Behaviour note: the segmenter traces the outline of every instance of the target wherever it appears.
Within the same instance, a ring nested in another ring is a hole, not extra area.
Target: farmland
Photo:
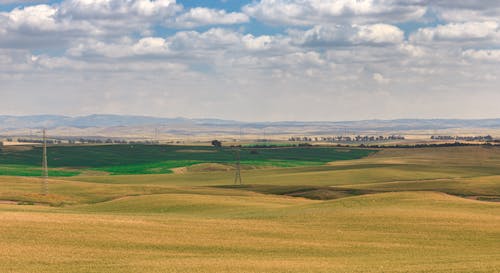
[[[53,176],[73,176],[85,170],[101,171],[111,174],[152,174],[171,173],[173,168],[182,167],[203,163],[234,164],[234,151],[230,148],[217,149],[207,146],[184,146],[150,145],[84,145],[80,146],[55,146],[48,149],[48,163],[52,168]],[[307,165],[321,165],[331,161],[357,159],[364,157],[376,151],[373,150],[332,148],[325,147],[312,148],[292,148],[288,147],[266,148],[256,148],[246,147],[241,150],[242,164],[249,167],[268,166],[287,167]],[[37,146],[31,147],[25,146],[23,147],[6,147],[0,150],[0,175],[40,176],[40,170],[35,171],[40,165],[41,147]]]
[[[131,152],[127,146],[80,146],[48,150],[52,171],[78,172],[49,179],[49,195],[40,195],[40,180],[28,174],[11,175],[16,172],[29,171],[24,166],[36,169],[40,152],[37,148],[3,152],[0,167],[13,169],[9,175],[0,176],[0,209],[0,264],[4,272],[497,272],[500,265],[500,204],[494,201],[500,200],[500,148],[486,146],[403,149],[290,148],[242,150],[243,185],[233,185],[234,172],[232,151],[199,146],[143,146],[141,152]],[[164,169],[156,173],[144,165]],[[170,173],[171,168],[183,168],[183,172]],[[128,166],[126,171],[115,171],[123,166]],[[139,166],[136,171],[131,171],[132,166]]]

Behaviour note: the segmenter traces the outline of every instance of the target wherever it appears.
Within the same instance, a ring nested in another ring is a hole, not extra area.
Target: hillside
[[[210,119],[164,118],[141,116],[104,115],[95,115],[76,117],[72,117],[52,115],[38,115],[34,116],[0,116],[0,134],[17,135],[29,135],[28,129],[49,128],[55,135],[78,135],[82,136],[101,135],[105,136],[120,135],[124,136],[128,135],[153,137],[156,129],[162,134],[181,136],[198,135],[237,135],[243,134],[266,135],[298,134],[306,132],[312,134],[335,134],[369,132],[396,132],[422,130],[482,129],[489,130],[500,129],[500,119],[410,119],[388,120],[375,120],[324,122],[304,122],[294,121],[272,122],[244,122],[228,120]]]

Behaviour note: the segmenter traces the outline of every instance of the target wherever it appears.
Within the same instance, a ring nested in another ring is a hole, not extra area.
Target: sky
[[[60,114],[64,115],[113,114],[144,115],[164,117],[217,118],[247,121],[281,121],[285,120],[320,121],[414,118],[500,118],[500,1],[495,0],[237,0],[0,0],[0,115]]]

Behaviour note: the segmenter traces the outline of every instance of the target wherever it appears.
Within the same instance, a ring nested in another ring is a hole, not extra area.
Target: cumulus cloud
[[[500,16],[500,1],[494,0],[486,0],[482,1],[470,0],[457,1],[453,0],[338,0],[260,0],[247,5],[243,9],[246,13],[255,18],[271,24],[304,25],[314,25],[322,23],[339,23],[343,22],[356,23],[377,23],[382,22],[391,23],[424,20],[427,13],[432,12],[443,20],[456,22],[498,20]]]
[[[85,60],[78,60],[65,57],[52,57],[45,55],[38,56],[33,56],[31,64],[34,68],[63,72],[85,72],[94,71],[104,73],[123,73],[154,72],[162,71],[165,72],[175,73],[179,76],[183,74],[188,74],[187,67],[185,64],[174,62],[147,62],[142,60],[138,61],[126,61],[118,63],[97,61],[99,62],[89,62]]]
[[[378,22],[382,21],[389,22],[401,22],[420,19],[426,12],[427,8],[424,1],[414,0],[306,0],[262,0],[245,6],[243,10],[252,17],[265,22],[273,24],[302,25],[312,25],[320,23],[330,23],[353,22],[357,23]]]
[[[178,32],[170,38],[173,49],[178,50],[202,49],[209,50],[211,49],[214,50],[226,49],[228,47],[238,43],[240,39],[239,34],[233,31],[221,28],[214,28],[205,32],[189,31],[184,31]]]
[[[148,38],[143,38],[139,40],[135,45],[134,43],[133,50],[135,54],[138,54],[142,55],[145,54],[152,54],[154,55],[159,54],[163,54],[167,52],[168,52],[168,46],[165,40],[166,39],[155,37],[146,37]]]
[[[481,21],[496,20],[498,21],[500,17],[500,1],[494,0],[483,0],[479,1],[475,0],[463,0],[459,1],[453,0],[435,0],[428,3],[432,6],[432,8],[442,20],[454,22]]]
[[[467,94],[471,90],[481,90],[483,95],[500,98],[496,91],[500,82],[499,50],[500,40],[499,1],[403,0],[266,0],[248,2],[241,10],[226,11],[221,3],[210,8],[198,6],[186,8],[174,0],[63,0],[49,4],[28,4],[0,12],[0,80],[2,95],[11,94],[7,103],[0,99],[0,109],[11,109],[16,93],[25,92],[33,96],[32,110],[43,98],[31,90],[44,90],[50,94],[70,94],[61,98],[73,96],[75,105],[88,98],[85,104],[74,109],[121,109],[127,112],[134,102],[141,101],[136,110],[148,104],[148,114],[197,115],[226,117],[222,109],[228,109],[236,102],[242,102],[234,107],[252,119],[303,119],[353,119],[382,114],[400,117],[427,107],[429,116],[437,112],[453,114],[454,108],[470,108],[475,100]],[[457,101],[444,107],[435,96],[448,98],[450,93]],[[491,113],[500,113],[496,104],[483,107]],[[288,115],[277,115],[275,105],[279,104]],[[345,105],[355,105],[358,111],[353,111]],[[264,111],[255,114],[256,104]],[[135,98],[137,93],[146,94],[139,100]],[[194,107],[198,112],[183,113]],[[384,106],[370,108],[374,103]],[[336,117],[329,117],[333,110]]]
[[[51,5],[38,5],[15,8],[8,12],[0,12],[0,45],[16,48],[34,48],[43,45],[50,45],[64,47],[70,42],[81,39],[95,38],[99,37],[106,40],[119,39],[123,36],[139,33],[146,37],[151,35],[153,28],[157,26],[180,28],[192,28],[213,25],[228,25],[248,22],[248,16],[242,13],[198,7],[183,12],[183,7],[174,0],[67,0]]]
[[[61,3],[52,5],[39,5],[16,8],[8,12],[0,12],[0,46],[16,48],[35,48],[46,45],[63,47],[73,40],[86,37],[104,37],[108,39],[112,37],[127,35],[134,32],[141,32],[150,28],[156,23],[176,14],[182,8],[173,1],[169,0],[157,0],[153,1],[145,0],[68,0]]]
[[[477,39],[485,39],[495,34],[499,29],[499,23],[491,21],[486,22],[477,22],[455,23],[448,24],[430,28],[425,28],[419,29],[417,33],[414,34],[412,38],[416,41],[449,41]]]
[[[8,28],[16,30],[39,31],[52,31],[56,30],[62,26],[56,23],[56,17],[57,9],[47,5],[38,5],[36,6],[29,6],[23,9],[17,8],[13,10],[9,13],[3,14],[5,24],[4,29]]]
[[[170,53],[169,46],[164,38],[156,37],[146,37],[135,41],[129,38],[124,38],[114,43],[106,43],[98,41],[92,39],[81,42],[77,44],[73,47],[67,50],[67,53],[71,56],[75,57],[96,56],[101,56],[109,58],[123,58],[139,56],[157,56],[166,55]]]
[[[277,41],[276,37],[265,35],[257,37],[251,34],[249,34],[242,37],[242,41],[246,49],[251,50],[259,51],[260,50],[266,50],[271,49],[274,44],[275,46]]]
[[[45,3],[50,1],[48,0],[0,0],[0,5],[15,4],[26,4],[41,3]]]
[[[341,46],[364,45],[384,45],[401,43],[404,39],[404,32],[397,27],[385,24],[359,25],[347,26],[343,25],[329,26],[317,26],[305,31],[294,30],[289,32],[293,38],[293,42],[296,44],[315,47],[316,46]]]
[[[497,40],[500,36],[500,24],[493,21],[488,21],[484,22],[476,22],[456,23],[452,23],[435,27],[419,29],[416,33],[411,35],[410,40],[416,42],[454,42],[458,41],[469,42],[490,40]]]
[[[21,48],[35,48],[57,46],[64,44],[73,38],[88,34],[94,32],[90,25],[79,24],[75,24],[69,21],[58,17],[58,8],[53,6],[45,5],[37,5],[33,6],[28,6],[24,8],[16,8],[9,12],[0,12],[0,47]]]
[[[96,0],[67,0],[61,3],[60,12],[62,16],[70,16],[75,19],[92,19],[97,20],[101,19],[108,20],[113,20],[122,19],[127,16],[131,20],[139,18],[149,18],[170,16],[181,10],[181,7],[177,4],[175,0]]]
[[[374,79],[377,83],[382,84],[386,84],[390,82],[390,80],[386,78],[381,74],[379,73],[374,73],[373,76],[373,81]]]
[[[471,59],[477,61],[496,62],[500,62],[500,50],[474,50],[470,49],[463,52],[463,56],[468,59]]]
[[[66,0],[56,6],[58,9],[58,19],[62,22],[69,21],[72,26],[85,26],[93,31],[87,31],[87,34],[105,36],[123,35],[133,32],[146,32],[156,25],[175,16],[182,10],[182,6],[178,5],[175,0]]]
[[[174,19],[173,25],[182,28],[192,28],[200,26],[215,25],[226,25],[246,23],[250,20],[247,15],[242,13],[234,12],[227,13],[225,10],[219,10],[200,7],[190,9],[188,12],[187,12],[179,16]]]
[[[161,37],[146,37],[135,40],[129,37],[125,37],[109,43],[104,42],[94,39],[83,40],[75,44],[66,51],[68,55],[79,58],[91,56],[100,56],[110,58],[127,58],[141,56],[153,56],[157,58],[184,58],[185,62],[191,59],[196,59],[200,57],[209,58],[216,52],[220,54],[242,55],[249,54],[254,54],[258,52],[278,50],[282,54],[289,46],[289,40],[283,37],[263,35],[264,36],[256,36],[222,28],[212,28],[204,32],[192,31],[180,31],[171,36],[165,38]],[[191,55],[186,55],[187,51]]]
[[[375,25],[358,26],[358,31],[354,39],[356,41],[359,43],[384,44],[390,44],[401,43],[404,38],[404,32],[397,27],[391,25],[383,24],[373,24]]]

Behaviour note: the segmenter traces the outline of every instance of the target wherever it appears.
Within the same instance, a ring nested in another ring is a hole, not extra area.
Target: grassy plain
[[[0,176],[0,225],[0,272],[468,272],[497,272],[500,267],[500,203],[475,200],[495,200],[500,197],[500,147],[450,147],[414,149],[384,149],[358,159],[283,168],[249,168],[242,171],[244,186],[232,185],[233,172],[209,164],[188,166],[183,174],[113,175],[84,175],[51,179],[49,196],[38,195],[41,180],[31,177]]]

